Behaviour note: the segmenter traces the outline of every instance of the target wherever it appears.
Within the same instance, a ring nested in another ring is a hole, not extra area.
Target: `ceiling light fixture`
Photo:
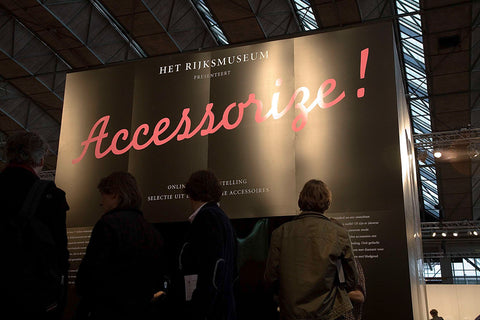
[[[471,160],[475,159],[479,157],[480,153],[476,146],[474,144],[470,144],[468,148],[468,154]]]

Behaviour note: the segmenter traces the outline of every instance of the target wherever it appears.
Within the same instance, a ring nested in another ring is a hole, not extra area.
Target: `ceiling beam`
[[[264,33],[266,38],[268,38],[296,33],[302,31],[297,19],[296,15],[291,6],[290,0],[247,0],[260,26]]]
[[[69,31],[80,42],[97,58],[100,63],[104,64],[127,61],[142,58],[143,51],[137,43],[125,32],[123,28],[103,6],[99,5],[98,1],[94,0],[53,1],[37,0],[37,2]]]
[[[28,75],[32,76],[61,101],[63,100],[66,72],[72,68],[69,64],[34,33],[27,28],[17,19],[7,11],[0,9],[0,33],[2,36],[0,42],[0,51],[22,68]]]
[[[176,46],[180,52],[216,47],[217,43],[201,18],[197,13],[193,5],[187,0],[140,0],[143,4],[166,33],[171,40]]]
[[[3,89],[0,98],[0,111],[11,119],[20,126],[24,131],[35,132],[42,136],[48,143],[50,151],[56,155],[58,152],[58,145],[60,130],[60,123],[47,113],[30,98],[26,96],[12,85],[8,83],[5,79],[0,76],[0,85]]]

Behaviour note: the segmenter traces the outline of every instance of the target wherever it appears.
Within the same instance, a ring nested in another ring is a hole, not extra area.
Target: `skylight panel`
[[[97,0],[91,0],[92,5],[97,9],[99,13],[107,19],[111,25],[118,33],[122,37],[125,42],[129,44],[129,45],[139,57],[144,58],[149,57],[146,53],[141,47],[128,33],[123,27],[103,5]]]
[[[318,29],[318,25],[310,3],[308,0],[293,0],[292,3],[300,23],[304,31],[309,31]]]
[[[401,46],[406,77],[407,91],[410,96],[408,100],[411,112],[413,130],[415,134],[427,134],[432,133],[428,99],[415,99],[428,97],[428,93],[423,45],[422,31],[419,0],[396,0],[396,6],[399,25]],[[436,208],[438,204],[438,192],[435,163],[431,155],[432,148],[430,145],[428,154],[425,165],[419,165],[420,180],[424,209],[434,216],[439,217],[439,210]]]
[[[204,1],[205,0],[192,0],[192,2],[196,8],[214,37],[216,39],[217,43],[221,45],[225,45],[230,44],[226,36],[221,28],[219,24],[215,19],[213,15],[208,7]]]

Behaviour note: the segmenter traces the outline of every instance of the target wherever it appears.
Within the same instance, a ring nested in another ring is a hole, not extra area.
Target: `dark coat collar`
[[[22,169],[30,172],[36,176],[37,178],[38,176],[37,174],[31,166],[23,164],[9,163],[4,170],[18,170],[18,169],[22,170]]]
[[[301,219],[309,217],[313,217],[322,219],[330,221],[330,219],[323,214],[323,213],[311,211],[305,211],[303,212],[302,212],[297,216],[293,219]]]
[[[115,208],[105,213],[104,214],[104,215],[108,215],[113,214],[117,212],[133,212],[137,213],[141,215],[143,215],[142,211],[138,209],[130,208]]]
[[[217,202],[213,201],[212,201],[205,203],[206,204],[202,207],[218,207],[218,206]]]

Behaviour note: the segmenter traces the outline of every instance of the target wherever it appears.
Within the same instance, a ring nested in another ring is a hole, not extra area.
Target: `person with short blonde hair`
[[[332,196],[331,192],[323,181],[319,180],[312,179],[307,182],[300,193],[298,201],[298,205],[301,211],[313,211],[323,213],[329,208],[332,200]]]
[[[338,223],[330,220],[324,214],[332,202],[332,195],[326,184],[320,180],[312,179],[305,184],[299,195],[298,204],[302,212],[291,221],[284,224],[273,231],[265,272],[265,281],[278,289],[280,316],[280,320],[313,319],[332,320],[341,319],[353,307],[347,293],[353,290],[358,276],[348,231]],[[343,267],[345,278],[345,284],[341,284],[337,272],[339,265]]]

